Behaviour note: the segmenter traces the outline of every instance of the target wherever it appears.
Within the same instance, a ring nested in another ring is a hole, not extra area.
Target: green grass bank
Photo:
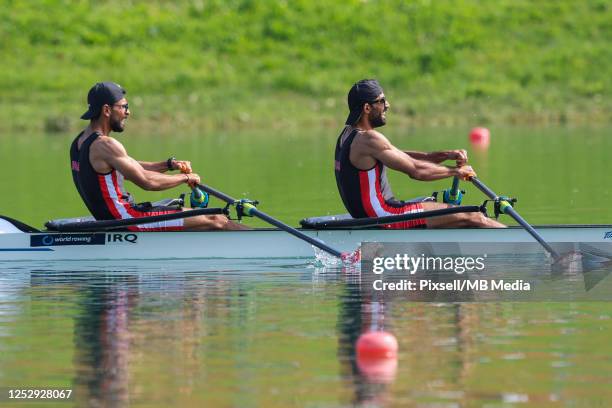
[[[318,125],[340,127],[346,114],[346,94],[352,82],[368,76],[380,79],[392,106],[391,120],[409,125],[508,124],[608,124],[612,122],[612,61],[610,3],[604,0],[482,1],[430,0],[412,1],[336,1],[312,0],[280,1],[229,0],[157,1],[45,1],[5,0],[0,8],[0,131],[75,131],[83,124],[78,118],[86,107],[86,91],[98,80],[114,80],[127,88],[133,115],[129,131],[141,132],[180,129],[229,129],[255,126],[271,130]]]

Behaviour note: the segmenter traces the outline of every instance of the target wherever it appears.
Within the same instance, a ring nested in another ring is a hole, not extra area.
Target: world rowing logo
[[[604,239],[612,239],[612,231],[609,231],[604,234]]]
[[[30,247],[53,246],[63,246],[86,245],[105,245],[106,237],[104,233],[95,233],[91,234],[33,234],[30,238]]]

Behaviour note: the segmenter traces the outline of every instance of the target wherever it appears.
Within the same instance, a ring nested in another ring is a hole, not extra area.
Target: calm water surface
[[[75,400],[65,403],[32,404],[0,400],[0,406],[181,406],[192,407],[309,406],[416,406],[421,407],[494,406],[608,406],[612,400],[612,304],[604,302],[560,303],[410,303],[402,295],[373,292],[358,270],[315,267],[309,260],[215,260],[138,262],[0,263],[0,387],[63,387],[75,389]],[[234,195],[262,200],[262,209],[294,225],[302,216],[343,211],[335,190],[332,164],[334,133],[313,134],[264,135],[247,133],[192,136],[120,136],[133,156],[147,160],[161,160],[173,155],[191,160],[205,182]],[[486,152],[469,149],[478,176],[497,191],[519,197],[518,210],[535,223],[612,223],[609,153],[612,149],[610,129],[493,130],[492,147]],[[0,158],[1,213],[39,226],[48,218],[85,214],[71,183],[67,157],[70,136],[3,137]],[[373,328],[392,332],[399,342],[399,357],[379,367],[365,366],[355,359],[355,342],[360,334]],[[405,149],[432,149],[465,146],[466,130],[401,131],[390,127],[389,134]],[[398,196],[420,195],[445,187],[447,183],[417,183],[394,176],[390,179]],[[142,201],[164,197],[162,193],[147,193],[131,188]],[[467,203],[479,203],[484,198],[468,185]]]

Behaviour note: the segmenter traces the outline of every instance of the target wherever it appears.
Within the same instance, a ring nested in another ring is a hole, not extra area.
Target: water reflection
[[[412,405],[424,400],[446,402],[466,403],[475,396],[468,396],[463,390],[469,387],[469,382],[479,361],[475,354],[482,330],[480,305],[467,303],[429,303],[413,302],[400,292],[374,290],[372,284],[374,277],[343,268],[344,289],[339,297],[340,305],[338,323],[339,355],[343,376],[352,383],[354,398],[351,403],[357,406],[383,406],[401,401],[401,405]],[[356,349],[356,345],[360,335],[383,330],[394,334],[400,344],[399,362],[402,375],[395,385],[398,358],[379,359],[373,375],[371,369],[360,364]],[[499,401],[499,395],[480,395],[476,399]],[[502,306],[492,303],[489,308],[494,316]],[[407,319],[411,324],[404,324]]]
[[[130,311],[139,301],[135,277],[121,276],[108,279],[102,285],[94,280],[81,284],[78,290],[81,295],[79,304],[81,311],[76,317],[74,334],[76,371],[74,380],[75,394],[79,399],[79,404],[95,407],[118,406],[126,406],[129,401],[129,367],[130,344],[129,317]]]
[[[579,384],[592,380],[598,395],[610,397],[606,339],[612,329],[610,304],[484,303],[417,302],[398,291],[374,291],[371,276],[358,269],[317,269],[299,260],[217,260],[213,261],[178,261],[105,263],[87,262],[4,266],[0,281],[0,378],[23,378],[34,383],[47,384],[52,377],[74,385],[77,406],[168,406],[168,400],[179,406],[276,406],[301,405],[412,406],[506,404],[524,402],[541,405],[562,398],[578,406],[583,399]],[[360,364],[356,343],[363,333],[384,331],[393,334],[399,343],[398,357],[370,367]],[[610,290],[606,278],[592,290]],[[48,357],[66,351],[67,358]],[[39,352],[40,359],[31,360],[32,352]]]
[[[344,289],[339,293],[338,332],[338,354],[344,378],[349,381],[354,393],[351,403],[357,406],[376,406],[421,404],[425,401],[441,404],[469,404],[475,401],[506,404],[519,402],[548,403],[556,401],[559,397],[556,393],[523,392],[525,386],[498,385],[482,388],[474,385],[474,380],[489,370],[488,366],[501,366],[501,372],[508,374],[507,361],[518,362],[524,367],[536,366],[550,360],[550,366],[562,372],[573,364],[567,362],[567,355],[545,354],[534,355],[528,341],[509,352],[504,350],[531,332],[536,343],[549,337],[548,333],[537,330],[537,324],[548,324],[551,318],[556,324],[571,325],[572,318],[561,321],[553,317],[567,314],[567,306],[561,303],[558,311],[544,305],[544,316],[533,312],[547,303],[525,304],[525,308],[511,303],[472,303],[476,298],[472,292],[442,294],[422,292],[411,293],[389,290],[383,291],[375,290],[373,283],[380,276],[345,268],[337,275],[344,283]],[[532,259],[507,259],[501,256],[501,265],[497,268],[489,268],[487,272],[499,277],[508,276],[512,264],[514,276],[530,277],[534,275],[548,284],[554,284],[555,297],[571,296],[573,290],[588,291],[597,285],[607,299],[611,281],[606,280],[611,271],[609,264],[596,271],[573,270],[562,272],[553,269],[533,270]],[[391,332],[399,341],[399,359],[380,359],[375,368],[361,366],[356,346],[360,335],[373,332]],[[428,275],[438,282],[446,282],[451,276],[438,272]],[[577,335],[571,330],[563,329],[557,343],[564,344],[563,336]],[[499,355],[487,351],[501,346]],[[533,327],[531,319],[537,319]]]
[[[309,265],[284,261],[220,260],[195,264],[191,261],[175,261],[142,263],[135,261],[117,263],[107,262],[102,269],[96,262],[59,263],[23,268],[30,278],[30,288],[43,300],[48,293],[60,293],[55,301],[68,299],[74,303],[74,376],[72,380],[77,406],[107,406],[120,407],[148,401],[155,405],[175,392],[189,400],[199,393],[203,377],[217,375],[205,364],[219,358],[222,366],[239,357],[209,344],[221,337],[229,341],[229,347],[244,348],[250,340],[236,335],[226,337],[227,331],[236,328],[241,332],[253,318],[253,297],[258,290],[257,285],[284,285],[288,280],[309,282],[311,275]],[[140,381],[133,382],[135,376],[147,376],[146,369],[157,371],[149,377],[160,385],[151,390]],[[220,372],[221,377],[232,374]]]
[[[355,394],[352,403],[358,406],[365,406],[373,404],[384,404],[389,398],[389,389],[395,378],[397,363],[397,356],[392,356],[388,358],[377,358],[366,360],[358,358],[356,346],[360,335],[371,332],[381,332],[392,329],[391,324],[385,322],[386,312],[386,307],[383,293],[371,290],[371,286],[366,285],[362,286],[361,274],[359,269],[343,267],[341,273],[345,282],[344,288],[340,295],[337,327],[338,331],[338,355],[342,370],[343,377],[352,382]]]

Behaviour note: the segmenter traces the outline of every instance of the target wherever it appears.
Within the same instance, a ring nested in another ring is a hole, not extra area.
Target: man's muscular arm
[[[467,151],[463,149],[459,149],[455,150],[451,150],[430,152],[408,151],[403,152],[408,155],[414,159],[428,161],[434,163],[441,163],[447,160],[455,160],[458,166],[461,166],[467,163],[468,159],[467,155]]]
[[[166,175],[159,172],[145,169],[139,162],[129,156],[121,143],[110,137],[100,137],[92,146],[92,154],[98,163],[103,162],[122,173],[127,180],[131,181],[143,189],[154,191],[165,190],[179,185],[183,183],[191,183],[195,182],[199,183],[199,176],[196,174],[184,174]]]
[[[163,173],[169,170],[167,166],[167,162],[166,161],[158,162],[152,162],[138,161],[138,165],[139,163],[145,170],[152,171],[160,173]]]
[[[192,173],[191,165],[191,161],[185,161],[173,159],[171,163],[172,169],[168,169],[168,161],[156,162],[152,162],[138,161],[139,164],[146,170],[162,173],[166,172],[170,170],[180,170],[184,173]]]
[[[404,173],[417,180],[430,181],[456,176],[463,178],[476,174],[469,166],[457,167],[451,167],[445,166],[429,161],[416,159],[392,145],[386,137],[373,129],[364,133],[360,145],[360,150],[362,154],[368,155],[380,161],[386,166],[390,168]]]

